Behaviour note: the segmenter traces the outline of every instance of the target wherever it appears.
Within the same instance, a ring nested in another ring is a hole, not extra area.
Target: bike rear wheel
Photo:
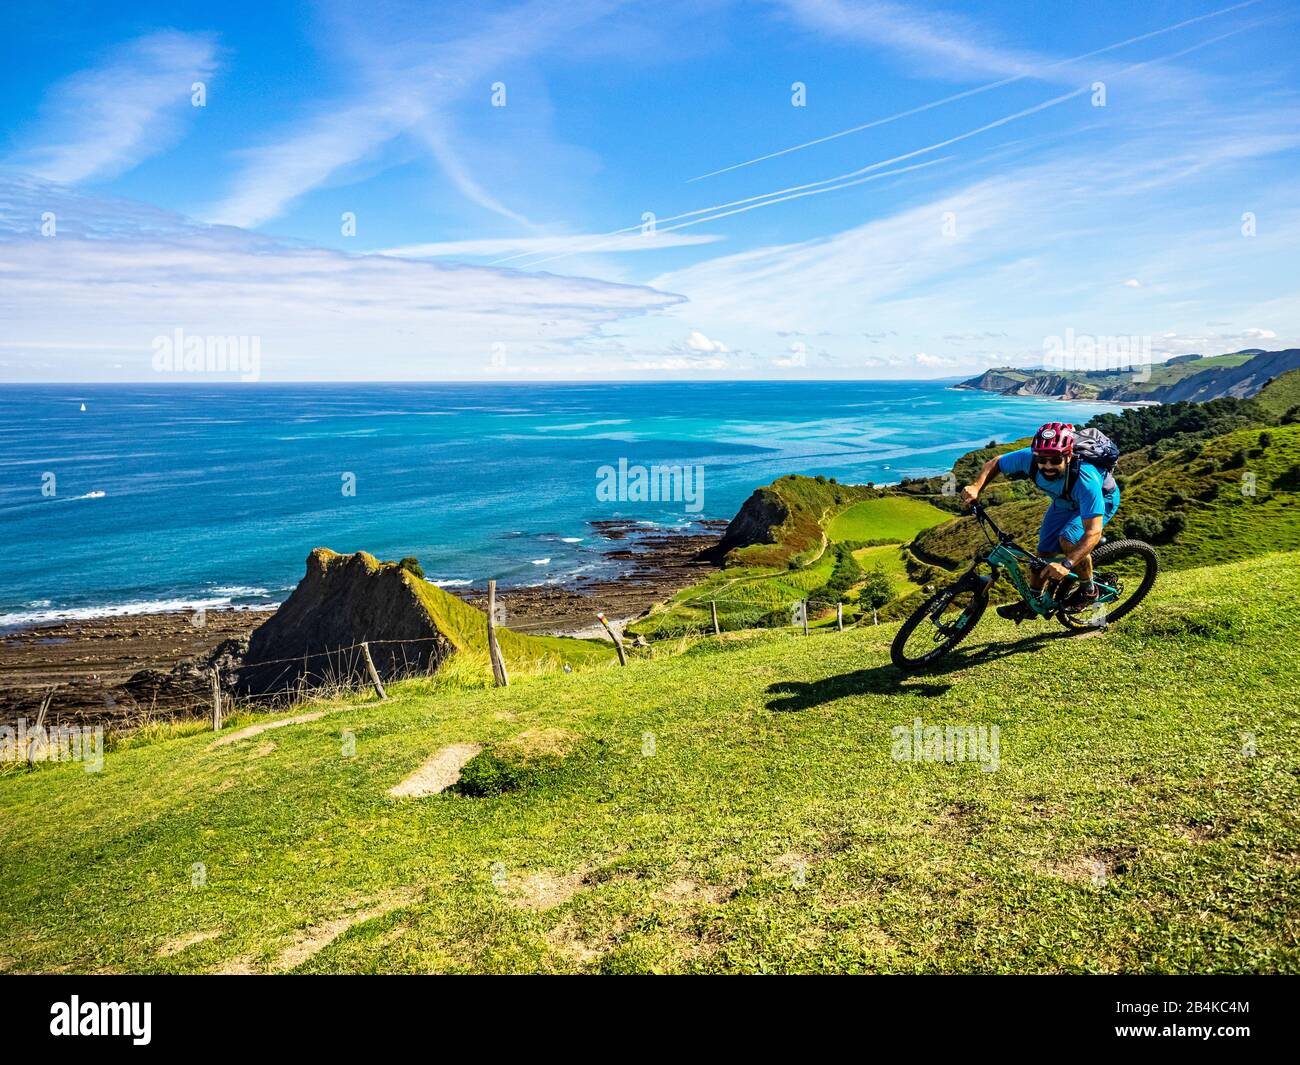
[[[1099,585],[1117,589],[1116,598],[1078,611],[1063,609],[1057,613],[1058,620],[1066,627],[1075,631],[1096,630],[1113,624],[1137,607],[1149,592],[1157,577],[1159,567],[1158,556],[1151,546],[1141,541],[1125,539],[1101,545],[1092,555],[1094,581]]]
[[[973,630],[987,607],[987,586],[979,576],[968,575],[930,597],[902,625],[891,646],[891,660],[897,668],[909,672],[924,668],[950,652]]]

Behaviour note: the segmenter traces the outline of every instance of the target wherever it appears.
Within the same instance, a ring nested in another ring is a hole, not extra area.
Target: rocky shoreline
[[[0,635],[0,724],[13,724],[20,716],[34,722],[43,699],[53,690],[46,723],[97,724],[121,728],[156,717],[169,717],[198,707],[206,680],[199,671],[174,668],[191,659],[209,656],[229,641],[245,641],[274,611],[232,609],[91,618],[48,623]],[[577,579],[570,585],[524,586],[497,590],[507,626],[521,633],[603,637],[596,613],[627,621],[705,576],[715,566],[698,556],[717,544],[727,521],[699,521],[704,532],[680,532],[645,526],[635,521],[591,522],[594,532],[612,544],[605,556],[622,563],[623,572],[614,579]],[[449,590],[481,609],[486,606],[486,588],[469,587]]]

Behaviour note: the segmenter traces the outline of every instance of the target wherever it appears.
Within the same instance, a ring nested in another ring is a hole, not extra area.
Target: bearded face
[[[1039,471],[1046,480],[1053,481],[1063,476],[1068,460],[1068,456],[1058,453],[1034,456]]]

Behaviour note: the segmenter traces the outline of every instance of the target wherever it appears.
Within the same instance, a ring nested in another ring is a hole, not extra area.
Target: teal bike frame
[[[1062,609],[1062,600],[1056,598],[1050,586],[1045,584],[1041,592],[1034,590],[1021,567],[1026,563],[1031,570],[1041,570],[1052,560],[1043,558],[1014,542],[1011,535],[1001,530],[978,502],[972,505],[972,511],[990,541],[991,547],[977,555],[977,563],[986,562],[994,571],[991,577],[983,578],[990,586],[1004,569],[1024,601],[1040,616],[1049,616]],[[1120,590],[1094,578],[1099,594],[1093,606],[1115,601]],[[1071,576],[1078,577],[1071,570]]]

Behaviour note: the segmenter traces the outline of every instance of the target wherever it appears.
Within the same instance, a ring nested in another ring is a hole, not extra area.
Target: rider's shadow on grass
[[[770,685],[767,693],[781,697],[772,699],[766,704],[769,710],[780,712],[799,711],[844,697],[867,692],[884,695],[900,695],[911,694],[934,697],[944,694],[952,685],[927,683],[924,679],[910,676],[899,671],[890,664],[828,677],[812,682],[781,682]]]
[[[956,648],[936,664],[914,674],[905,673],[888,664],[829,677],[813,682],[781,682],[770,685],[766,691],[776,697],[766,703],[769,710],[780,712],[799,711],[847,696],[865,693],[900,696],[908,694],[931,698],[944,694],[953,686],[949,683],[936,683],[928,679],[1016,654],[1032,652],[1051,642],[1078,637],[1069,631],[1053,632],[1039,632],[1025,639],[1007,642],[995,641],[981,645]]]
[[[1062,640],[1077,639],[1092,633],[1062,630],[1058,631],[1042,631],[1024,639],[1003,641],[993,641],[980,645],[969,645],[956,648],[934,665],[921,672],[920,676],[946,673],[1014,655],[1038,650],[1047,644]]]

